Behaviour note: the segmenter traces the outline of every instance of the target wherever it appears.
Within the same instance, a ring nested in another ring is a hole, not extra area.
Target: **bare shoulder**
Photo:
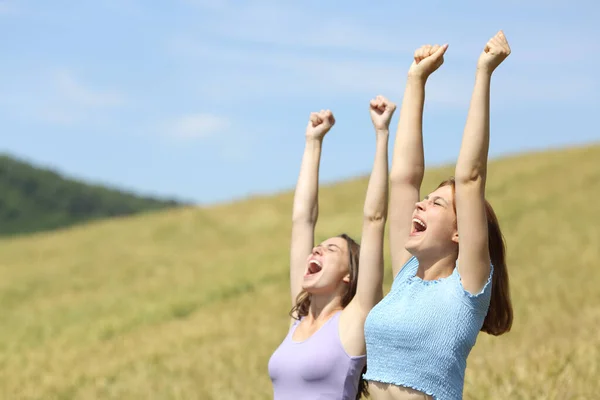
[[[364,312],[356,303],[351,303],[342,311],[339,320],[339,332],[340,340],[344,349],[349,356],[360,356],[365,354],[366,350],[364,334],[364,325],[368,312]]]

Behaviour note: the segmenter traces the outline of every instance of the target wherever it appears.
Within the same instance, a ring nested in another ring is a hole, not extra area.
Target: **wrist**
[[[376,135],[379,137],[385,137],[389,136],[389,128],[375,128]]]
[[[476,76],[477,78],[490,79],[492,75],[493,71],[494,70],[491,70],[487,67],[481,66],[477,66],[476,72]]]
[[[323,137],[316,137],[307,135],[305,138],[305,142],[307,147],[321,147],[323,139]]]
[[[410,73],[410,71],[407,77],[407,84],[424,86],[426,83],[428,76],[422,74]]]

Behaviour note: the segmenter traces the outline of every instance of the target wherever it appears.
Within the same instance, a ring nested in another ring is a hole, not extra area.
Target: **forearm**
[[[293,221],[298,221],[309,222],[315,224],[318,217],[318,197],[319,169],[322,145],[322,139],[308,138],[307,137],[299,175],[294,197],[293,210]]]
[[[480,181],[485,182],[489,144],[489,121],[491,73],[478,70],[476,74],[475,84],[469,109],[465,127],[460,151],[456,167],[455,176],[458,183],[474,181]]]
[[[371,221],[385,221],[387,216],[388,200],[388,152],[389,130],[376,132],[376,148],[375,157],[371,174],[368,185],[364,208],[364,218]]]
[[[361,239],[361,249],[359,263],[361,267],[358,279],[355,299],[358,306],[359,315],[358,320],[363,320],[371,309],[383,296],[382,288],[383,276],[383,245],[388,204],[388,163],[387,151],[389,135],[389,130],[376,130],[376,146],[375,157],[367,191],[364,207],[364,215]]]
[[[424,173],[424,156],[422,134],[422,122],[425,94],[425,79],[420,77],[415,77],[409,76],[405,89],[397,131],[394,148],[391,176],[392,182],[405,183],[409,183],[419,187],[422,181]]]

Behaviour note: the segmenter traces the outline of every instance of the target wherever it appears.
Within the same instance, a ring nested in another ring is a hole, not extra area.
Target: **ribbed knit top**
[[[416,276],[419,264],[416,258],[412,256],[395,278],[390,291],[370,312],[365,323],[365,334],[367,353],[367,371],[363,379],[413,388],[440,400],[457,400],[462,399],[467,357],[475,343],[489,307],[491,297],[493,265],[487,282],[481,292],[473,295],[463,288],[457,266],[449,277],[427,282]]]

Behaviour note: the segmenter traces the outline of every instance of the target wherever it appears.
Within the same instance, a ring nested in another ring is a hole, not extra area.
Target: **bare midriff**
[[[370,397],[374,400],[433,400],[432,397],[411,388],[378,382],[369,382],[369,389]]]

